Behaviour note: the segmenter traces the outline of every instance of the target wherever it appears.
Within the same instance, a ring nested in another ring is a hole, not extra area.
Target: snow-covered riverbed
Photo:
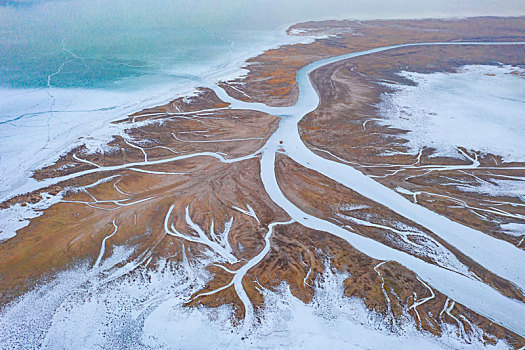
[[[302,68],[297,75],[300,93],[297,104],[291,107],[273,108],[258,104],[251,104],[237,101],[215,88],[225,100],[232,103],[233,107],[264,111],[282,117],[279,127],[261,150],[261,177],[266,191],[272,200],[283,209],[296,221],[308,227],[340,237],[362,252],[377,259],[397,261],[416,273],[424,281],[434,288],[491,320],[521,335],[525,335],[525,327],[521,321],[521,315],[525,314],[525,304],[505,296],[472,276],[458,273],[451,269],[430,264],[413,256],[359,235],[325,220],[305,213],[284,196],[279,187],[275,172],[275,157],[277,152],[283,152],[301,165],[314,170],[334,180],[372,200],[427,228],[484,267],[498,275],[511,281],[521,288],[525,289],[525,273],[518,262],[525,261],[525,252],[512,245],[460,224],[411,202],[399,194],[366,176],[350,166],[325,159],[314,154],[302,143],[296,126],[304,115],[317,107],[319,99],[309,79],[309,73],[323,65],[351,58],[406,46],[421,45],[506,45],[510,43],[425,43],[378,48],[319,61]],[[173,343],[172,330],[163,327],[170,327],[169,316],[164,310],[178,310],[185,295],[192,295],[191,291],[185,285],[176,296],[167,292],[160,300],[153,302],[154,306],[144,317],[141,322],[147,332],[155,334],[150,340],[166,339]],[[44,320],[44,327],[56,327],[69,330],[68,322],[78,320],[78,312],[91,312],[94,319],[98,319],[96,309],[101,306],[94,299],[68,298],[69,305],[62,306],[60,301],[55,301],[60,312],[56,314],[53,310],[46,317],[56,316],[52,321]],[[298,303],[293,312],[302,312],[309,317],[308,328],[303,332],[313,332],[319,336],[326,328],[322,314],[318,319],[310,304],[307,309]],[[4,311],[3,318],[12,322],[7,326],[16,327],[17,315],[27,307],[24,303],[40,303],[29,294]],[[127,298],[126,285],[108,285],[103,294],[116,292],[111,298]],[[268,238],[264,250],[247,263],[247,269],[262,258],[269,248]],[[203,318],[199,315],[192,317],[196,329],[202,326]],[[224,159],[220,154],[194,154],[193,156],[212,156],[222,161],[231,162]],[[106,304],[120,309],[120,302]],[[357,325],[356,330],[362,330],[355,320],[350,324]],[[103,172],[104,168],[96,168],[92,172]],[[237,282],[236,287],[242,288],[242,280]],[[32,190],[42,185],[34,182]],[[284,330],[294,335],[294,330],[285,328]],[[218,319],[225,318],[219,309]],[[289,298],[289,306],[297,302]],[[265,317],[277,317],[269,312]],[[73,314],[63,310],[76,310]],[[130,292],[139,287],[132,286]],[[273,327],[270,332],[278,331]],[[251,302],[243,298],[244,303]],[[231,340],[233,345],[237,338]]]

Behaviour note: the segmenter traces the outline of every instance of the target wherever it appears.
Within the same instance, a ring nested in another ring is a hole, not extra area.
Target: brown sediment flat
[[[53,165],[36,171],[33,178],[40,180],[69,175],[73,177],[55,185],[2,202],[0,207],[39,202],[41,192],[63,195],[62,201],[45,210],[15,237],[0,244],[0,305],[4,305],[45,279],[83,259],[93,263],[99,253],[102,240],[118,226],[117,233],[106,242],[107,256],[116,246],[125,245],[136,247],[129,260],[139,259],[138,267],[155,269],[155,262],[165,258],[175,261],[198,259],[206,253],[206,246],[187,238],[196,238],[186,216],[202,229],[208,239],[213,239],[212,222],[217,232],[225,230],[229,219],[232,223],[228,242],[237,261],[221,265],[234,271],[260,252],[270,223],[289,220],[288,215],[273,203],[261,183],[258,151],[278,126],[279,118],[259,112],[231,109],[209,89],[201,89],[193,96],[177,99],[165,105],[139,111],[117,122],[128,127],[125,137],[115,136],[106,154],[88,154],[82,146],[62,157]],[[489,198],[445,185],[445,176],[469,184],[474,176],[486,179],[499,175],[525,176],[524,171],[505,169],[508,165],[525,167],[525,164],[503,164],[495,155],[479,155],[480,168],[459,172],[427,172],[417,167],[424,165],[469,164],[462,160],[432,156],[432,150],[426,149],[419,155],[387,155],[389,150],[404,152],[403,131],[385,127],[375,121],[380,117],[376,106],[383,94],[393,91],[382,82],[400,84],[409,83],[396,74],[403,69],[418,72],[454,71],[465,64],[486,64],[496,61],[518,66],[525,63],[524,47],[441,47],[403,48],[331,64],[312,72],[311,78],[320,96],[320,106],[300,121],[299,130],[306,145],[320,156],[348,163],[386,186],[424,193],[417,198],[418,203],[452,219],[517,245],[520,238],[504,234],[496,222],[515,222],[493,213],[476,214],[499,201],[504,212],[525,215],[525,207],[519,198]],[[382,263],[363,254],[341,239],[295,224],[275,226],[269,253],[247,273],[242,284],[256,309],[264,309],[264,299],[258,287],[273,289],[284,283],[288,284],[293,295],[308,303],[314,296],[314,284],[330,266],[349,275],[345,282],[345,295],[362,299],[369,309],[385,315],[395,327],[407,313],[417,328],[439,335],[445,322],[471,335],[473,324],[484,331],[484,342],[491,343],[498,338],[517,348],[525,345],[523,338],[459,304],[450,311],[456,318],[441,312],[452,301],[417,278],[413,272],[394,262]],[[312,43],[284,46],[248,60],[247,77],[220,84],[232,96],[241,100],[262,102],[274,106],[293,105],[297,98],[296,73],[303,66],[319,59],[372,48],[405,43],[461,40],[492,41],[525,41],[525,18],[475,18],[460,20],[344,21],[309,22],[292,26],[288,31],[330,36]],[[510,298],[525,301],[524,293],[511,283],[491,273],[429,231],[319,174],[302,167],[283,155],[277,155],[277,178],[285,196],[305,212],[348,228],[354,232],[436,264],[430,254],[412,249],[390,230],[356,223],[346,216],[345,205],[361,206],[350,213],[357,219],[375,220],[383,226],[410,226],[422,234],[407,236],[413,242],[441,245],[484,282]],[[237,319],[242,319],[245,309],[233,287],[209,295],[205,295],[229,284],[233,275],[215,264],[207,267],[211,277],[205,287],[194,295],[188,306],[204,305],[211,307],[233,304]],[[229,163],[204,155],[156,164],[149,163],[200,152],[213,152],[229,160],[254,155],[241,161]],[[165,224],[171,225],[186,238],[166,234]],[[464,208],[449,208],[458,203],[438,196],[445,195],[464,202]],[[415,308],[415,302],[433,293],[435,297]],[[257,219],[238,210],[252,208]],[[483,171],[484,166],[497,167],[490,175]],[[82,176],[73,175],[90,169],[96,171]],[[95,169],[108,166],[118,167],[109,171]],[[404,168],[393,173],[392,166]],[[146,253],[152,260],[141,259]],[[462,150],[473,157],[473,151]]]
[[[255,302],[263,307],[261,294],[257,288],[258,283],[266,288],[276,288],[281,281],[286,281],[289,285],[292,294],[305,302],[310,302],[313,296],[316,277],[323,274],[325,267],[322,262],[329,258],[333,267],[350,275],[345,281],[345,296],[361,298],[370,310],[389,315],[392,327],[401,322],[403,312],[413,304],[415,299],[420,299],[431,295],[429,288],[422,283],[413,272],[394,262],[388,262],[378,266],[380,262],[365,255],[356,250],[341,239],[322,232],[309,229],[297,224],[279,227],[272,241],[272,252],[246,276],[246,280],[257,282],[245,284],[246,290]],[[442,322],[457,325],[451,316],[439,317],[445,303],[449,302],[448,297],[432,289],[435,297],[428,302],[417,307],[418,318],[413,308],[409,312],[419,329],[438,335],[442,332]],[[504,339],[512,346],[517,348],[525,344],[525,340],[518,335],[503,328],[459,304],[456,304],[456,309],[451,313],[456,316],[461,315],[466,318],[460,317],[463,327],[470,329],[472,323],[487,333],[499,339]],[[491,344],[494,340],[487,337],[486,342]],[[388,302],[384,294],[388,294]]]
[[[281,187],[286,197],[305,212],[333,222],[363,236],[371,238],[386,245],[415,256],[425,261],[439,265],[439,261],[434,260],[423,248],[427,246],[429,250],[436,249],[438,244],[454,254],[456,258],[486,283],[507,296],[525,302],[525,297],[519,288],[480,266],[445,241],[419,225],[403,217],[389,209],[372,201],[324,176],[312,170],[303,167],[284,155],[278,155],[276,163],[276,173]],[[395,230],[416,233],[407,235],[409,240],[416,242],[420,245],[415,249],[407,244]],[[393,229],[392,231],[382,228],[368,226],[362,222],[372,223]],[[345,206],[351,206],[352,210],[345,210]],[[416,236],[420,232],[425,236]],[[360,220],[356,222],[351,219],[354,218]]]
[[[525,49],[521,47],[510,47],[503,50],[493,47],[459,47],[401,48],[323,67],[313,72],[311,78],[320,94],[322,102],[317,110],[303,118],[300,124],[301,135],[308,147],[321,156],[340,161],[348,161],[356,168],[393,189],[401,187],[413,192],[424,192],[417,199],[420,204],[457,221],[517,245],[522,238],[506,234],[500,228],[500,223],[517,222],[504,214],[525,215],[525,210],[519,197],[491,197],[473,192],[461,191],[459,187],[450,185],[454,180],[459,184],[476,184],[476,178],[490,181],[502,176],[523,176],[525,171],[505,168],[525,167],[525,163],[505,163],[496,155],[477,153],[470,150],[461,150],[471,157],[477,157],[481,165],[474,169],[439,171],[428,171],[420,166],[470,165],[470,161],[453,158],[435,157],[431,149],[424,149],[420,156],[407,154],[403,139],[405,131],[394,129],[377,122],[381,117],[377,106],[383,93],[392,92],[391,88],[381,83],[403,84],[408,82],[395,73],[404,70],[426,73],[446,71],[451,72],[464,65],[500,62],[511,65],[525,65]],[[491,209],[495,205],[503,211],[499,214]],[[490,167],[490,172],[483,168]]]
[[[298,70],[309,63],[325,58],[379,47],[416,42],[431,42],[460,40],[465,41],[525,41],[523,30],[523,17],[513,18],[479,17],[459,20],[442,20],[438,19],[410,20],[343,21],[308,22],[295,25],[289,28],[288,33],[301,30],[306,34],[331,35],[327,38],[318,40],[313,43],[289,45],[276,49],[267,51],[263,54],[247,61],[246,68],[249,72],[246,77],[229,82],[243,93],[231,89],[227,91],[236,98],[245,100],[247,94],[252,100],[274,106],[286,106],[293,105],[297,98],[298,92],[295,79],[295,75]]]
[[[16,237],[0,245],[0,289],[12,292],[1,295],[4,302],[24,291],[43,275],[61,269],[77,259],[96,256],[100,248],[100,241],[113,230],[112,221],[116,220],[119,230],[111,240],[111,245],[121,245],[131,241],[140,248],[135,251],[140,252],[153,247],[153,243],[165,236],[163,225],[164,217],[170,205],[177,203],[174,217],[184,218],[185,206],[190,206],[195,221],[208,227],[211,219],[216,218],[218,229],[228,219],[226,213],[231,212],[240,217],[236,222],[230,240],[243,244],[244,250],[236,255],[251,254],[250,246],[257,252],[260,247],[263,235],[260,228],[244,227],[245,217],[229,207],[249,203],[258,210],[258,216],[264,219],[270,201],[266,198],[261,199],[261,185],[256,182],[255,190],[250,188],[258,178],[259,165],[256,159],[230,164],[222,163],[211,157],[201,156],[153,166],[134,167],[134,169],[167,173],[180,173],[180,175],[143,173],[128,168],[92,174],[68,180],[53,188],[55,194],[63,187],[81,187],[81,191],[67,191],[61,202],[51,207],[41,216],[31,221],[29,226],[19,231]],[[132,129],[129,134],[146,150],[150,161],[191,153],[209,151],[226,153],[226,158],[251,154],[261,147],[267,138],[277,127],[278,118],[253,111],[221,111],[209,116],[170,120],[166,118],[160,123],[153,123],[138,129]],[[144,153],[117,137],[110,145],[117,149],[115,153],[103,155],[82,155],[82,149],[78,149],[63,157],[54,165],[36,172],[35,177],[39,179],[67,175],[96,167],[74,160],[73,154],[99,166],[109,166],[144,160]],[[183,130],[207,130],[208,139],[199,134],[183,134],[186,141],[179,141],[171,135]],[[35,201],[40,197],[37,193],[16,197],[4,205],[10,205],[16,202]],[[237,142],[194,142],[246,137],[257,139]],[[94,198],[98,201],[110,201],[125,200],[122,204],[144,201],[127,206],[120,206],[112,202],[97,203]],[[260,234],[238,237],[238,231],[243,229]],[[109,179],[95,186],[84,188],[102,179]],[[280,216],[275,207],[269,217]],[[213,215],[201,216],[212,211]]]

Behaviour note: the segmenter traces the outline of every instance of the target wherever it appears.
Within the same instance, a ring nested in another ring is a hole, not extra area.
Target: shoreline
[[[295,297],[306,303],[313,299],[311,282],[333,267],[346,273],[344,296],[361,298],[369,309],[393,318],[412,317],[416,328],[438,335],[446,334],[440,310],[451,311],[456,301],[468,304],[456,306],[467,323],[458,327],[469,327],[520,345],[524,339],[507,329],[523,330],[513,317],[513,307],[523,300],[521,272],[503,251],[518,257],[522,255],[520,248],[472,227],[472,222],[454,221],[445,213],[412,203],[412,198],[369,176],[351,155],[348,160],[319,157],[311,146],[312,131],[325,129],[343,132],[347,138],[343,145],[367,148],[353,137],[353,129],[366,129],[350,109],[370,101],[371,84],[375,81],[368,71],[354,71],[358,56],[365,56],[365,67],[375,72],[374,61],[398,57],[400,52],[411,52],[410,57],[419,62],[418,53],[430,51],[418,46],[417,35],[425,40],[427,33],[418,27],[407,45],[396,45],[396,36],[379,39],[371,49],[367,37],[355,48],[356,37],[348,37],[271,50],[249,63],[268,68],[264,63],[276,59],[276,66],[294,72],[298,101],[289,107],[270,107],[263,102],[272,101],[272,85],[251,68],[242,90],[261,87],[256,104],[237,100],[224,92],[208,91],[191,99],[179,99],[136,115],[145,122],[128,131],[129,141],[120,138],[110,145],[121,152],[107,157],[94,154],[70,154],[60,162],[39,174],[44,181],[76,180],[62,183],[62,191],[73,185],[80,191],[65,194],[65,198],[11,240],[0,244],[10,265],[0,265],[4,286],[26,276],[37,276],[48,267],[64,268],[71,257],[88,259],[100,249],[95,266],[104,253],[131,242],[137,247],[136,266],[154,264],[166,256],[185,263],[204,254],[210,259],[207,271],[213,275],[203,288],[193,294],[187,305],[213,307],[233,304],[233,317],[239,319],[265,304],[258,287],[237,278],[256,281],[262,289],[275,287],[278,282],[288,283]],[[485,249],[493,242],[504,248],[500,255],[501,264],[480,253],[478,245]],[[291,50],[303,50],[304,57],[288,66],[279,60]],[[344,149],[326,133],[317,151]],[[485,50],[467,49],[468,42],[454,43],[458,55],[476,52],[486,61]],[[365,213],[359,216],[351,209],[341,216],[343,205],[354,201],[366,207]],[[468,295],[468,286],[487,294],[487,300],[480,301]],[[322,257],[306,253],[320,247],[331,261],[322,268]],[[275,227],[275,232],[268,233],[274,222],[286,222],[288,215],[297,220],[296,224]],[[26,271],[25,254],[29,254],[39,271]],[[316,55],[321,44],[329,48],[328,58]],[[497,302],[509,312],[502,316],[489,301]],[[316,238],[307,244],[299,237],[313,232]],[[506,329],[490,324],[492,317],[511,328]],[[391,27],[374,29],[380,34],[390,35]],[[384,75],[398,71],[387,64]],[[298,178],[312,180],[304,186],[298,185]],[[448,65],[443,62],[428,70],[437,70]],[[372,161],[376,160],[374,153],[364,152]],[[490,46],[489,42],[477,42],[475,46]],[[458,238],[451,233],[459,231],[466,234]],[[416,246],[418,251],[411,251],[405,244]],[[341,238],[346,244],[331,245]],[[428,154],[417,156],[428,162]],[[335,195],[321,196],[335,189]],[[387,54],[389,48],[402,49]],[[287,234],[295,230],[297,239]],[[286,98],[294,94],[287,89]]]
[[[0,191],[0,203],[26,193],[14,189],[29,184],[35,171],[53,165],[62,157],[73,149],[83,145],[92,152],[104,152],[114,136],[122,136],[126,129],[114,124],[125,117],[137,113],[145,109],[149,109],[164,105],[179,97],[191,96],[195,94],[199,88],[208,88],[216,84],[226,84],[232,82],[242,82],[249,70],[248,61],[264,55],[267,51],[276,50],[298,44],[310,44],[320,39],[326,39],[331,35],[320,35],[304,33],[290,34],[291,28],[321,22],[361,22],[357,19],[328,19],[307,21],[283,25],[277,28],[272,35],[271,43],[267,43],[244,51],[230,65],[226,72],[221,67],[215,68],[204,77],[187,75],[188,82],[173,88],[173,83],[180,82],[179,78],[173,82],[160,85],[151,84],[145,88],[140,88],[137,82],[141,80],[153,78],[161,74],[168,77],[177,72],[161,71],[151,74],[116,81],[121,87],[114,89],[96,88],[92,89],[76,88],[49,88],[63,95],[72,95],[73,99],[87,93],[106,97],[107,93],[115,94],[112,98],[124,98],[121,103],[125,104],[124,108],[114,105],[108,101],[104,107],[100,103],[90,104],[88,109],[91,115],[102,109],[110,110],[117,109],[112,115],[105,115],[95,119],[88,117],[83,124],[94,122],[103,123],[98,127],[94,128],[89,132],[77,132],[74,136],[61,140],[61,146],[52,148],[51,154],[37,158],[22,170],[21,176],[11,176],[18,171],[10,166],[9,162],[3,161],[0,152],[0,164],[6,168],[1,170],[0,175],[5,174],[4,178],[14,179],[10,185],[4,184]],[[491,16],[429,17],[380,19],[367,19],[366,22],[417,21],[454,21],[497,18],[506,19],[516,19],[525,18],[524,16]],[[10,88],[0,87],[0,91],[25,95],[33,93],[38,94],[49,94],[50,89],[36,88]],[[126,91],[122,86],[129,80],[136,88],[131,91]],[[49,111],[27,111],[23,114],[48,114]],[[152,95],[149,91],[160,87],[163,92]],[[19,120],[20,116],[6,120],[0,120],[0,124],[9,123],[14,119]],[[72,132],[72,128],[68,130],[60,130],[59,134]],[[53,111],[54,115],[65,113],[60,111]],[[15,153],[10,149],[3,154]],[[15,149],[24,149],[23,145],[19,145]],[[65,100],[66,106],[69,101]]]
[[[65,111],[53,111],[54,116],[64,115],[59,123],[66,123],[68,114],[75,114],[75,110],[86,110],[88,115],[83,118],[83,123],[67,129],[59,129],[55,135],[60,138],[61,134],[75,132],[74,135],[59,140],[59,145],[55,146],[44,145],[44,149],[53,148],[44,155],[36,158],[21,170],[18,163],[13,169],[12,162],[1,160],[9,155],[26,148],[23,144],[3,151],[0,155],[0,177],[11,180],[3,183],[0,189],[0,203],[26,193],[17,189],[31,182],[34,171],[53,165],[73,149],[84,145],[94,153],[107,150],[107,144],[111,142],[114,136],[122,136],[127,128],[114,123],[128,116],[143,110],[167,104],[180,97],[193,96],[199,88],[206,88],[224,81],[228,81],[244,77],[246,73],[245,65],[248,60],[258,56],[269,50],[278,49],[283,46],[298,44],[308,44],[316,40],[317,36],[295,36],[287,34],[286,29],[283,25],[274,31],[267,42],[238,52],[232,61],[228,55],[220,60],[228,65],[225,71],[223,64],[218,67],[209,66],[209,71],[203,76],[187,75],[187,83],[180,83],[180,76],[173,81],[160,84],[147,82],[158,76],[165,80],[170,78],[176,71],[170,72],[170,69],[154,73],[116,81],[120,87],[96,88],[91,89],[79,88],[0,88],[0,92],[22,96],[39,95],[33,104],[37,106],[51,93],[53,100],[55,94],[61,96],[60,100],[65,107]],[[87,93],[90,99],[100,99],[87,105],[81,101],[82,108],[73,108],[70,102],[84,97]],[[24,107],[24,115],[48,115],[50,110],[28,110]],[[21,119],[20,115],[0,121],[0,125],[15,122]],[[27,157],[41,151],[33,147],[32,151],[26,150]],[[96,122],[98,127],[93,127],[86,133],[86,126]],[[126,91],[125,84],[134,84],[133,90]],[[7,98],[2,105],[9,106],[10,102]],[[159,89],[163,92],[152,94],[152,90]],[[141,81],[146,80],[146,87],[142,87]],[[21,158],[27,162],[27,158],[16,156],[17,161]],[[100,113],[99,117],[93,117],[94,113]],[[116,106],[114,100],[121,101]],[[20,136],[14,136],[13,140],[17,140]],[[14,142],[4,139],[6,143]],[[79,126],[81,130],[74,132]],[[14,109],[12,114],[18,114]],[[27,128],[23,123],[21,128]],[[17,109],[22,111],[22,106]]]

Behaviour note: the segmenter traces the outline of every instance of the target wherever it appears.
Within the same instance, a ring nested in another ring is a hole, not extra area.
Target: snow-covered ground
[[[116,262],[109,258],[94,268],[82,267],[65,272],[56,279],[30,292],[3,310],[0,319],[1,328],[8,330],[0,335],[0,344],[10,344],[19,340],[61,348],[65,344],[91,347],[104,346],[105,342],[136,343],[157,347],[165,344],[201,347],[207,343],[224,347],[283,347],[317,348],[321,345],[368,347],[463,347],[468,345],[454,341],[454,335],[446,333],[445,339],[433,338],[405,327],[395,332],[386,331],[382,318],[367,311],[359,301],[347,299],[342,295],[342,276],[328,272],[319,282],[313,303],[305,304],[292,297],[285,289],[267,294],[261,326],[249,331],[245,339],[238,337],[234,326],[228,323],[231,310],[225,307],[215,310],[200,308],[183,308],[184,301],[204,284],[207,277],[203,275],[203,262],[183,260],[181,267],[167,266],[151,271],[139,270],[144,280],[114,280],[129,273],[144,261],[133,261],[120,268],[112,269]],[[432,264],[304,212],[284,196],[279,186],[275,172],[275,152],[283,152],[303,166],[319,172],[370,199],[427,228],[484,267],[524,289],[524,272],[516,262],[523,260],[524,252],[510,244],[453,221],[416,204],[347,165],[320,157],[306,147],[299,136],[297,124],[305,114],[316,108],[319,99],[309,79],[309,73],[320,66],[341,60],[410,45],[399,45],[354,53],[315,62],[300,70],[297,77],[300,93],[297,104],[291,107],[273,108],[258,104],[243,103],[225,95],[236,107],[264,111],[283,116],[278,129],[261,150],[261,178],[266,191],[275,204],[282,208],[296,221],[307,227],[340,237],[368,256],[385,261],[396,261],[413,271],[430,286],[445,294],[456,301],[519,334],[525,334],[525,328],[519,317],[525,312],[525,304],[507,297],[470,275],[459,274],[453,270]],[[78,333],[89,334],[89,338],[79,338]],[[207,152],[221,161],[222,156]],[[113,270],[98,276],[104,269]],[[105,170],[98,168],[89,172]]]
[[[296,349],[316,349],[320,347],[343,348],[385,348],[412,349],[416,347],[430,349],[481,348],[481,331],[475,327],[468,343],[459,339],[455,329],[444,326],[445,331],[442,338],[418,331],[406,318],[393,327],[389,319],[368,310],[361,300],[345,297],[343,282],[347,275],[335,273],[328,267],[323,276],[318,276],[314,285],[316,292],[313,301],[306,304],[293,296],[285,283],[274,291],[261,289],[266,301],[263,309],[256,312],[262,323],[250,327],[248,333],[240,332],[241,325],[232,324],[233,309],[227,305],[217,308],[188,308],[184,306],[194,292],[203,287],[209,276],[204,269],[206,261],[183,261],[179,266],[161,262],[157,270],[140,269],[118,280],[105,277],[119,275],[126,267],[116,267],[116,263],[132,252],[122,246],[97,269],[84,264],[60,274],[53,280],[36,288],[0,313],[0,348],[13,349],[42,346],[47,349],[76,348],[107,348],[119,345],[125,348],[144,349],[203,349],[279,348]],[[500,341],[493,348],[507,348],[506,344]]]
[[[414,86],[396,84],[394,93],[384,95],[380,105],[385,125],[408,131],[400,137],[408,140],[407,147],[416,154],[423,147],[435,148],[437,155],[460,157],[457,147],[499,155],[506,161],[525,161],[525,84],[524,69],[508,66],[471,65],[463,67],[456,73],[441,73],[423,74],[403,71],[400,75],[415,82]]]
[[[8,88],[0,86],[0,184],[0,202],[20,193],[20,189],[29,182],[32,171],[51,164],[74,147],[84,145],[92,152],[103,152],[108,150],[107,145],[113,135],[120,135],[127,126],[111,124],[112,121],[123,119],[130,114],[149,107],[159,106],[179,97],[190,95],[198,87],[213,86],[220,80],[225,81],[242,76],[246,71],[242,67],[247,59],[255,56],[268,49],[292,43],[307,43],[315,40],[315,36],[290,36],[285,34],[285,26],[274,31],[256,33],[246,32],[247,36],[251,35],[258,40],[240,44],[212,62],[201,62],[188,67],[181,73],[180,68],[166,68],[160,71],[153,71],[147,75],[122,79],[106,87],[93,88],[63,87],[54,87],[54,81],[62,74],[60,65],[48,78],[48,88]],[[77,57],[74,52],[66,50],[64,62],[81,61],[83,57]]]
[[[489,196],[503,196],[516,197],[525,200],[525,178],[516,177],[512,180],[498,179],[489,181],[478,181],[473,185],[457,185],[457,187],[466,192],[474,192],[483,194]]]

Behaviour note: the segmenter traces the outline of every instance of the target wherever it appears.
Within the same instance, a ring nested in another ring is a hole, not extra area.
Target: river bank
[[[331,101],[338,86],[351,83],[346,91],[367,91],[361,81],[342,79],[329,71],[335,67],[353,73],[346,65],[364,56],[368,62],[385,54],[423,50],[427,47],[462,51],[471,46],[485,62],[493,52],[484,48],[505,47],[509,57],[519,57],[523,43],[486,42],[416,43],[416,35],[459,38],[458,22],[428,20],[356,24],[335,22],[343,34],[306,45],[294,45],[265,53],[248,64],[249,73],[239,88],[252,98],[247,101],[238,100],[216,86],[170,103],[138,112],[120,122],[130,125],[126,137],[117,137],[108,145],[116,151],[109,154],[93,154],[79,147],[55,164],[38,172],[30,196],[18,196],[3,205],[24,207],[47,191],[57,201],[15,236],[1,244],[0,283],[14,294],[3,296],[3,303],[13,302],[3,313],[17,315],[17,295],[23,295],[35,279],[70,265],[75,259],[96,260],[91,270],[97,285],[111,293],[116,282],[172,264],[194,272],[195,283],[178,295],[166,294],[159,299],[147,297],[146,311],[138,322],[156,328],[166,317],[159,308],[168,305],[200,306],[211,313],[230,314],[238,322],[254,321],[254,326],[244,323],[242,342],[258,340],[257,319],[272,316],[265,312],[272,291],[288,287],[291,295],[309,306],[335,282],[339,297],[362,300],[376,323],[376,331],[394,339],[420,329],[436,335],[432,342],[455,340],[448,327],[458,327],[458,341],[487,344],[522,346],[524,332],[518,318],[523,306],[523,274],[516,262],[523,258],[523,249],[412,202],[410,197],[371,177],[345,153],[330,161],[341,145],[332,142],[329,155],[321,148],[314,149],[310,132],[320,130],[308,126],[327,108],[335,108],[338,113],[324,114],[346,129],[347,123],[338,120],[362,102],[357,94],[349,101]],[[414,44],[378,46],[358,51],[349,46],[372,37],[354,29],[361,24],[364,32],[372,29],[386,42],[392,27],[405,29],[411,36],[389,39],[410,41]],[[288,57],[279,71],[294,72],[294,81],[263,79],[278,68],[280,54]],[[313,59],[321,46],[331,48],[334,57]],[[53,325],[68,324],[53,307],[46,318],[56,317]],[[293,104],[273,103],[278,95],[274,88]],[[68,299],[74,305],[85,305],[86,297]],[[470,20],[459,24],[467,30],[462,40],[469,37]],[[312,63],[295,72],[295,66],[310,59]],[[451,25],[444,34],[431,28]],[[118,255],[120,247],[134,247],[125,254]],[[293,61],[293,52],[309,53]],[[269,70],[263,75],[257,74],[263,65]],[[362,148],[367,145],[356,142],[349,145]],[[328,89],[319,78],[329,79]],[[330,275],[333,268],[343,275]],[[350,308],[361,314],[356,304]],[[356,125],[366,130],[361,120]],[[364,208],[366,215],[356,216]],[[282,84],[291,87],[280,91]]]

